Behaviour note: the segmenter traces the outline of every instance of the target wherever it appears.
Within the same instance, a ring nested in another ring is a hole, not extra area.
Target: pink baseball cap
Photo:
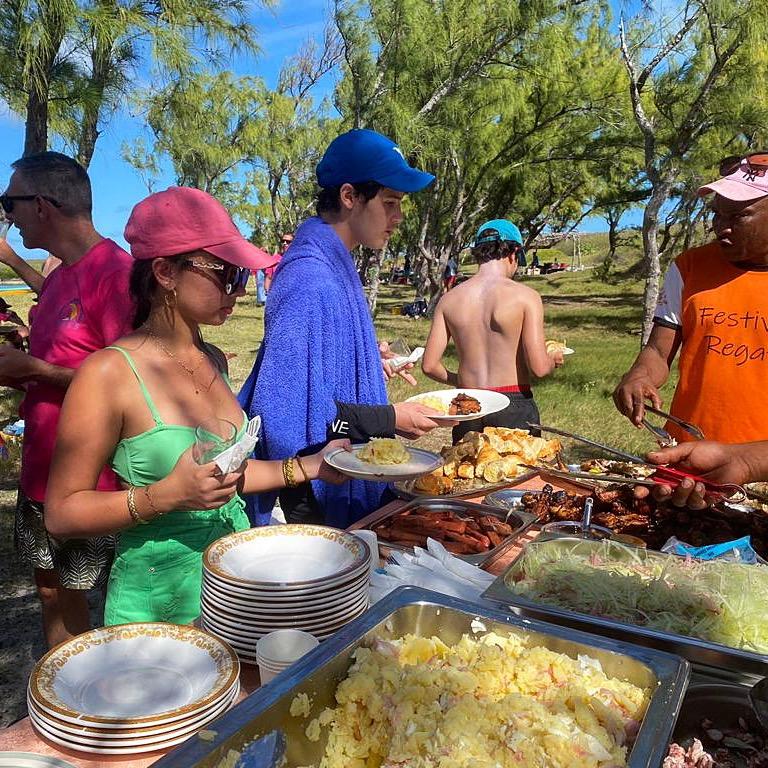
[[[170,257],[201,249],[230,264],[251,269],[264,269],[277,263],[275,257],[254,245],[242,236],[226,209],[218,200],[200,189],[185,187],[170,187],[166,190],[153,194],[141,201],[133,208],[124,232],[125,239],[130,245],[132,256],[136,259],[149,259]]]
[[[698,189],[698,195],[703,196],[714,192],[729,200],[738,201],[747,201],[761,198],[768,195],[768,176],[766,176],[766,168],[761,167],[749,166],[745,157],[734,172],[715,181],[703,186]]]

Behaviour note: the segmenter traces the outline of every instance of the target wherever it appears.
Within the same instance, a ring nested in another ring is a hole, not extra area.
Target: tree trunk
[[[24,152],[24,156],[46,151],[47,147],[48,123],[48,89],[47,84],[42,92],[35,88],[31,89],[27,103]]]
[[[672,187],[672,179],[668,178],[654,185],[652,193],[644,212],[642,232],[645,262],[645,284],[643,310],[642,347],[646,344],[652,328],[654,314],[658,300],[661,270],[658,243],[659,219],[659,211],[668,198]]]
[[[381,249],[372,252],[368,262],[368,273],[367,277],[368,281],[367,299],[371,315],[375,316],[382,264],[386,253],[386,249]]]

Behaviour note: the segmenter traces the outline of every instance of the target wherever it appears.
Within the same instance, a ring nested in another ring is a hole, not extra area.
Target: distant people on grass
[[[768,439],[768,412],[762,400],[768,357],[768,152],[725,158],[720,165],[721,178],[699,189],[699,195],[715,194],[712,204],[715,241],[679,255],[668,269],[655,313],[653,329],[645,346],[614,392],[615,406],[635,424],[641,425],[646,399],[657,407],[661,404],[659,388],[667,381],[673,361],[679,352],[679,378],[669,413],[699,427],[707,438],[731,444]],[[693,437],[671,422],[665,427],[679,443]]]
[[[562,351],[548,352],[545,343],[542,300],[537,292],[513,280],[523,251],[520,229],[507,220],[494,220],[481,225],[475,238],[472,254],[479,266],[477,273],[443,296],[436,307],[422,363],[422,371],[437,382],[458,387],[488,389],[506,394],[511,399],[508,408],[488,416],[463,422],[452,429],[454,443],[470,430],[482,431],[485,426],[501,426],[527,429],[528,422],[539,423],[539,414],[531,388],[532,378],[546,376],[563,363]],[[441,360],[451,339],[459,357],[458,372],[448,371]]]
[[[20,412],[25,421],[21,474],[15,521],[15,543],[18,554],[33,566],[47,643],[51,647],[90,628],[86,590],[105,583],[113,557],[114,539],[108,531],[98,530],[85,534],[96,538],[59,539],[48,535],[45,527],[47,515],[46,498],[48,479],[62,403],[76,369],[90,353],[108,345],[130,328],[133,309],[128,290],[131,257],[113,241],[103,238],[93,227],[91,185],[86,171],[74,160],[55,151],[26,156],[12,164],[14,171],[0,202],[9,221],[19,230],[25,247],[56,252],[63,264],[45,279],[11,250],[6,241],[0,241],[0,257],[39,293],[39,301],[30,313],[29,353],[7,346],[0,348],[0,383],[26,391]],[[106,457],[91,466],[91,486],[113,491],[120,487],[114,474],[106,468]],[[78,436],[86,440],[93,428],[90,401],[74,417]]]
[[[229,386],[225,355],[201,339],[201,325],[222,325],[232,312],[237,298],[243,296],[250,271],[266,266],[272,257],[243,238],[222,204],[199,189],[173,187],[150,196],[134,207],[124,232],[134,258],[129,289],[136,303],[133,330],[87,360],[74,378],[64,403],[48,490],[48,528],[56,536],[92,536],[119,533],[116,558],[108,584],[105,617],[106,625],[138,621],[191,622],[199,615],[203,551],[216,539],[249,526],[240,494],[298,485],[303,477],[328,483],[342,482],[344,478],[323,462],[322,449],[304,458],[269,462],[249,461],[224,476],[213,462],[197,464],[193,455],[196,428],[214,418],[228,421],[241,436],[248,422]],[[123,490],[98,490],[95,482],[100,467],[108,461],[123,483]]]
[[[274,278],[265,317],[265,338],[253,369],[239,396],[248,414],[261,413],[263,420],[263,439],[257,447],[267,458],[281,458],[334,437],[349,437],[354,443],[397,433],[416,437],[438,425],[428,417],[436,411],[414,403],[387,404],[385,377],[394,374],[384,358],[391,356],[385,343],[379,347],[368,305],[350,252],[358,246],[382,249],[402,219],[401,204],[404,194],[418,191],[433,182],[434,177],[409,166],[395,143],[374,131],[355,129],[336,138],[327,149],[316,170],[319,187],[317,215],[301,224]],[[385,485],[354,480],[342,488],[321,482],[280,493],[280,504],[289,522],[321,522],[343,528],[380,506]],[[255,520],[262,522],[275,499],[261,496],[250,509]],[[416,383],[404,370],[399,374]]]
[[[23,349],[25,342],[29,335],[29,329],[22,319],[4,299],[0,298],[0,344],[10,344],[19,349]]]
[[[453,256],[450,256],[444,269],[443,282],[444,291],[446,292],[453,288],[456,282],[458,273],[458,268],[456,260]]]
[[[276,267],[293,239],[293,234],[287,233],[281,236],[280,244],[277,251],[273,256],[273,263],[263,269],[255,271],[256,285],[256,300],[257,306],[264,306],[269,292]]]

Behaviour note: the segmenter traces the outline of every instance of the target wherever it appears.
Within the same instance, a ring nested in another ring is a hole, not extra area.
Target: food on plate
[[[635,499],[632,485],[611,485],[592,493],[594,500],[592,518],[594,524],[608,528],[617,533],[640,537],[649,548],[659,550],[671,536],[694,546],[722,543],[749,536],[754,550],[764,559],[768,559],[768,515],[763,513],[751,514],[733,507],[723,506],[693,511],[671,505],[657,505],[653,498]],[[561,491],[555,492],[550,485],[540,493],[527,493],[522,498],[523,508],[538,517],[541,523],[560,521],[578,521],[582,519],[585,495]]]
[[[420,493],[432,495],[444,495],[452,492],[454,488],[454,482],[453,478],[444,476],[442,466],[432,472],[421,476],[414,481],[414,490]]]
[[[635,464],[613,460],[601,459],[591,459],[581,463],[580,467],[581,471],[593,473],[598,475],[603,474],[618,475],[635,478],[647,478],[655,472],[656,468],[650,465],[645,465]]]
[[[756,720],[750,723],[742,717],[738,717],[738,727],[726,727],[708,718],[702,719],[697,737],[684,740],[681,746],[674,743],[670,745],[668,757],[664,759],[663,768],[708,768],[715,766],[719,768],[764,768],[768,763],[768,735],[760,727]]]
[[[358,458],[362,461],[373,464],[395,465],[405,463],[409,461],[410,455],[408,451],[397,439],[391,438],[372,438],[369,442],[362,447],[358,453]]]
[[[413,401],[425,406],[429,407],[443,414],[448,414],[448,405],[440,398],[434,395],[424,395],[413,400]]]
[[[458,393],[451,401],[448,410],[448,415],[469,415],[479,413],[482,409],[480,402],[475,398],[463,393]]]
[[[768,566],[719,561],[702,561],[625,546],[609,541],[594,542],[580,541],[564,546],[563,540],[530,543],[506,578],[507,587],[516,594],[531,600],[567,609],[761,653],[768,653],[768,627],[763,620],[765,606],[768,602]]]
[[[487,552],[501,544],[513,531],[511,526],[492,515],[474,514],[468,510],[461,513],[449,510],[439,511],[415,507],[393,515],[381,523],[372,526],[378,537],[385,541],[411,547],[416,545],[426,547],[428,536],[439,541],[453,554],[478,554]]]
[[[563,352],[567,349],[567,345],[565,342],[561,342],[554,340],[547,340],[545,343],[545,347],[548,354],[551,354],[557,352]]]
[[[371,647],[357,648],[350,671],[335,691],[336,707],[324,710],[306,729],[307,737],[316,741],[326,729],[329,738],[319,768],[347,768],[351,766],[429,768],[437,766],[548,766],[552,768],[614,768],[625,765],[636,733],[649,704],[651,691],[606,674],[597,660],[583,654],[576,659],[532,644],[526,637],[489,633],[478,638],[465,635],[451,647],[439,639],[409,635],[394,641],[374,640]]]
[[[486,427],[483,432],[471,431],[465,434],[456,445],[444,447],[441,452],[444,462],[443,468],[417,479],[412,486],[413,492],[439,495],[482,488],[490,484],[495,484],[515,478],[520,472],[520,465],[553,459],[561,447],[560,441],[531,436],[526,430],[497,427]],[[446,481],[439,479],[442,474]]]

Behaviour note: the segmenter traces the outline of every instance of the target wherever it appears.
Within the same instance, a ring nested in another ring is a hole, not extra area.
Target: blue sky
[[[114,116],[99,139],[89,171],[94,189],[94,219],[99,232],[125,245],[122,235],[124,226],[133,205],[147,195],[148,191],[138,172],[121,158],[121,145],[143,135],[147,136],[140,117],[131,115],[127,109]],[[269,11],[261,9],[254,11],[251,18],[259,32],[258,41],[263,51],[258,57],[236,57],[228,66],[238,75],[250,74],[260,76],[273,86],[284,59],[296,52],[301,43],[310,36],[320,35],[329,13],[327,0],[285,0],[276,8]],[[0,188],[4,188],[11,171],[10,164],[21,155],[23,148],[24,122],[0,103]],[[19,253],[28,258],[45,257],[42,252],[25,251],[15,229],[11,229],[7,240]],[[587,231],[598,231],[606,229],[605,221],[596,217],[584,222],[581,229]],[[161,189],[174,182],[171,172],[167,171],[156,188]],[[329,76],[320,85],[318,93],[333,88],[333,76]],[[623,224],[638,224],[638,215],[632,215]]]

